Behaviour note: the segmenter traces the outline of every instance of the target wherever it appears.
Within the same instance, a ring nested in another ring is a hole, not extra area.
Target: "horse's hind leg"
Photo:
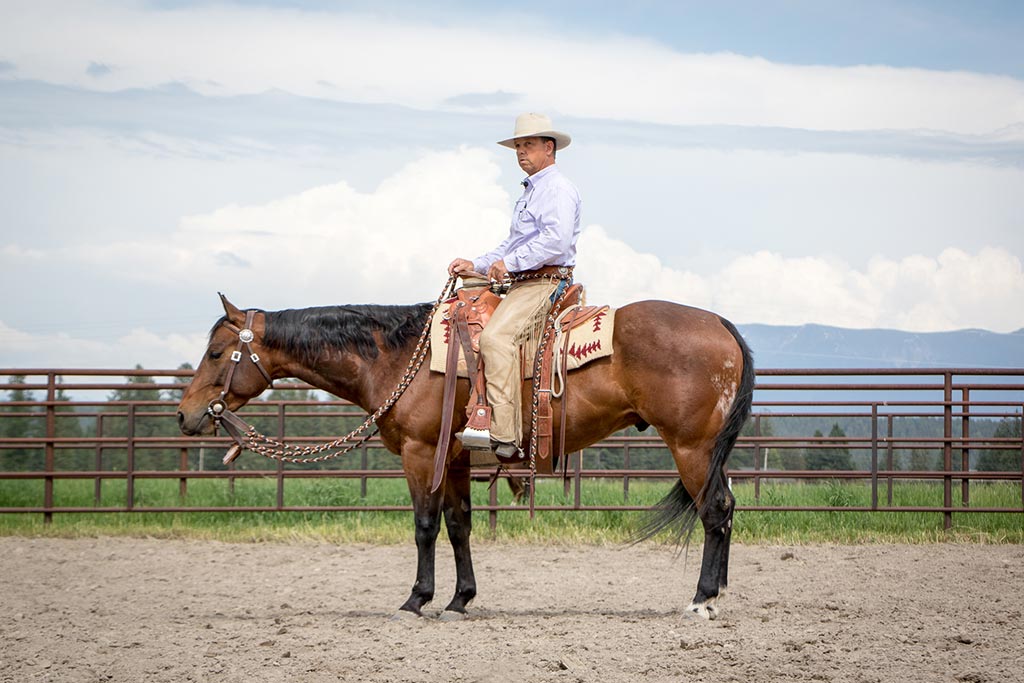
[[[476,595],[476,584],[470,549],[470,538],[472,527],[470,485],[470,471],[468,467],[458,468],[452,467],[447,473],[443,507],[447,531],[454,553],[456,572],[456,588],[454,596],[441,616],[441,620],[455,620],[464,618],[467,608]]]
[[[717,602],[727,586],[728,562],[735,500],[728,488],[708,487],[712,489],[706,492],[707,499],[701,507],[700,514],[705,536],[701,570],[696,593],[693,600],[687,608],[689,612],[708,619],[715,619],[718,615]]]

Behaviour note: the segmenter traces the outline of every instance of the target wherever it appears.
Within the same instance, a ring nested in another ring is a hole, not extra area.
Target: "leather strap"
[[[533,270],[513,272],[509,274],[510,278],[513,283],[538,278],[549,278],[561,280],[571,280],[573,275],[574,266],[561,266],[554,265],[550,266],[545,266]]]
[[[228,321],[223,324],[240,337],[235,351],[232,355],[232,364],[229,368],[228,374],[223,387],[222,398],[230,390],[231,382],[234,372],[241,359],[241,353],[243,346],[248,353],[249,357],[271,387],[273,387],[273,380],[262,364],[258,355],[252,349],[249,343],[253,340],[252,331],[252,326],[255,316],[256,310],[247,310],[243,330]],[[242,333],[248,332],[248,337]]]
[[[479,356],[474,352],[467,317],[464,310],[461,306],[457,310],[454,325],[456,336],[465,356],[467,371],[468,375],[471,379],[478,394],[476,403],[486,405],[486,392],[480,392],[481,378],[479,363]]]
[[[438,441],[434,457],[434,468],[431,493],[436,492],[443,481],[453,428],[459,350],[460,346],[455,339],[450,339],[446,359],[445,379],[442,402],[442,415]],[[455,312],[456,320],[460,318],[465,319],[460,307],[456,307]],[[454,333],[460,336],[456,326],[452,326]]]
[[[565,444],[567,421],[567,394],[565,385],[568,378],[568,371],[562,378],[562,392],[560,404],[559,446],[558,453],[563,460],[563,478],[567,473],[567,465],[568,459],[565,449]],[[580,310],[581,297],[578,297],[576,305],[567,317],[568,323],[563,326],[565,330],[562,348],[554,353],[560,353],[563,368],[567,366],[568,351],[570,339],[569,329],[575,326]]]

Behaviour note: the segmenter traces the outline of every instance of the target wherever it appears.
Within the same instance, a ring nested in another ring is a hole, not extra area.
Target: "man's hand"
[[[488,271],[488,278],[493,281],[500,282],[507,278],[509,274],[509,272],[503,259],[493,262]]]
[[[449,275],[462,275],[473,271],[473,263],[467,259],[461,258],[455,258],[450,264],[448,268]]]

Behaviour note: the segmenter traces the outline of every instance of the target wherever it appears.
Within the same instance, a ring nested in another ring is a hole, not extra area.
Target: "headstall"
[[[251,345],[255,337],[252,330],[252,326],[256,311],[249,309],[246,313],[244,328],[239,328],[229,321],[225,321],[222,325],[238,335],[238,344],[230,357],[231,362],[226,379],[219,397],[210,402],[207,411],[217,424],[227,410],[225,399],[230,390],[233,375],[243,356],[242,352],[243,346],[249,358],[260,372],[269,384],[269,388],[273,388],[273,380],[262,364],[258,355],[253,350]]]

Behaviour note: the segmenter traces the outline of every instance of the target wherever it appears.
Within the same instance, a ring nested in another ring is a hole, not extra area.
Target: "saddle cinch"
[[[539,375],[539,379],[533,382],[533,404],[536,408],[533,462],[538,472],[550,474],[554,468],[552,398],[560,398],[564,391],[566,373],[594,360],[611,354],[614,310],[606,306],[584,306],[582,284],[573,284],[547,314],[543,332],[536,341],[536,350],[527,344],[520,346],[523,380]],[[432,349],[431,371],[445,372],[441,431],[435,457],[434,486],[439,486],[444,473],[454,417],[457,377],[471,379],[472,389],[466,408],[468,420],[466,430],[488,430],[490,425],[490,407],[486,404],[485,369],[479,354],[479,336],[502,298],[490,290],[488,281],[467,279],[454,297],[439,308],[432,325]],[[471,466],[491,466],[519,461],[502,461],[488,450],[471,450]],[[562,402],[560,450],[564,446],[565,406]]]

